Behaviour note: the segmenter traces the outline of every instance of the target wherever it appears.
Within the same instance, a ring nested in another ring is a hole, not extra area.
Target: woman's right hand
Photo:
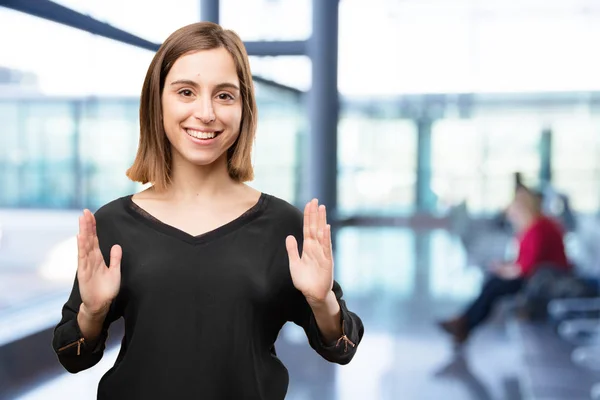
[[[105,318],[111,303],[119,292],[121,278],[120,267],[122,255],[122,248],[118,245],[112,246],[110,254],[110,267],[107,267],[99,247],[99,243],[96,230],[96,222],[92,213],[87,208],[79,219],[79,233],[77,237],[78,249],[78,261],[77,276],[82,305],[85,309],[85,314],[93,318]]]

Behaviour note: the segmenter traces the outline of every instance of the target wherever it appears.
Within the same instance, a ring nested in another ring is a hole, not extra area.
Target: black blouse
[[[286,202],[273,196],[262,194],[257,204],[240,217],[208,233],[192,236],[151,216],[133,202],[130,195],[110,202],[96,212],[97,230],[101,250],[108,266],[110,249],[115,244],[120,244],[123,250],[120,293],[111,305],[100,340],[89,344],[83,339],[77,323],[77,314],[81,301],[76,278],[71,294],[62,311],[62,319],[54,331],[53,346],[62,365],[69,371],[75,373],[94,366],[102,357],[109,325],[120,317],[124,317],[125,333],[116,363],[100,380],[97,399],[237,399],[283,400],[286,394],[289,379],[287,370],[276,355],[274,344],[283,325],[290,320],[304,329],[311,347],[326,360],[340,364],[350,363],[365,330],[359,317],[347,310],[340,285],[336,281],[333,288],[341,308],[342,325],[345,337],[335,343],[324,344],[312,312],[304,297],[292,284],[284,239],[291,233],[302,244],[303,213]]]

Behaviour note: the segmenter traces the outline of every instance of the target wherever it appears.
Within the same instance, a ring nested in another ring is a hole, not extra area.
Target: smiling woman
[[[93,214],[86,209],[79,220],[77,273],[71,293],[62,311],[62,318],[54,332],[53,346],[62,365],[72,373],[93,367],[103,356],[109,325],[123,316],[126,332],[116,364],[99,382],[98,399],[165,398],[245,399],[284,400],[289,379],[287,370],[277,358],[274,344],[284,324],[289,321],[303,328],[310,345],[324,360],[345,365],[353,358],[364,332],[362,320],[347,308],[340,285],[334,281],[331,230],[324,207],[314,198],[301,212],[286,201],[254,189],[245,183],[254,177],[251,156],[257,122],[256,100],[247,55],[239,36],[212,23],[197,23],[179,29],[165,41],[150,64],[143,86],[140,109],[140,143],[135,161],[127,173],[132,180],[151,185],[145,190],[113,200]]]

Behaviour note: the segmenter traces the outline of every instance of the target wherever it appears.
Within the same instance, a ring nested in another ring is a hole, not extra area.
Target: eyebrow
[[[199,87],[198,83],[192,80],[186,79],[180,79],[174,81],[170,83],[171,86],[178,85],[188,85],[197,88]],[[218,90],[227,89],[232,89],[238,91],[240,91],[239,87],[235,84],[226,82],[224,83],[217,84],[215,88]]]

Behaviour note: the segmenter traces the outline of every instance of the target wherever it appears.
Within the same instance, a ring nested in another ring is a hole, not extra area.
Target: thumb
[[[286,237],[286,247],[288,254],[289,261],[290,263],[299,261],[300,259],[297,243],[297,242],[294,236],[290,235]]]
[[[109,268],[111,269],[116,268],[116,269],[120,269],[121,262],[122,256],[122,249],[120,245],[115,245],[111,248],[110,257],[110,264]]]

